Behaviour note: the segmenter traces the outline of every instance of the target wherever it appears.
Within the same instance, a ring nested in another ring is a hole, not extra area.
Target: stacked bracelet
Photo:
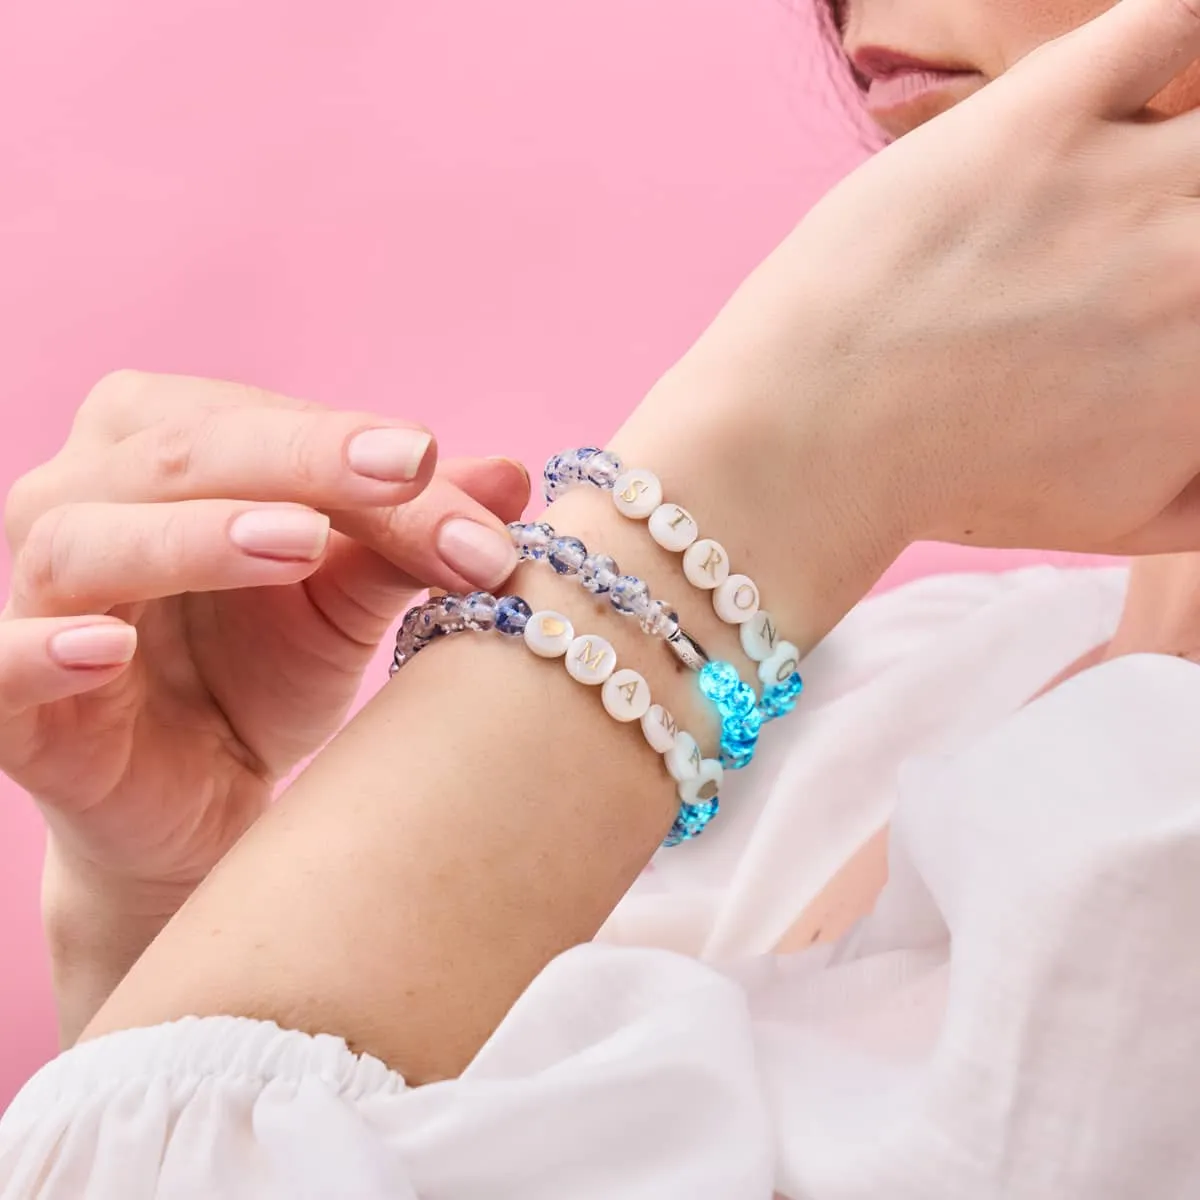
[[[772,615],[761,608],[758,587],[747,575],[731,574],[727,551],[713,539],[701,538],[698,523],[686,509],[664,501],[662,484],[651,471],[625,469],[617,455],[588,447],[564,452],[551,459],[544,472],[546,496],[551,499],[573,486],[584,483],[611,493],[616,508],[626,518],[646,521],[650,535],[660,547],[683,555],[683,573],[696,588],[712,592],[714,612],[725,623],[738,626],[743,650],[755,664],[763,689],[760,702],[730,662],[709,661],[701,670],[700,690],[715,703],[722,718],[722,763],[734,769],[747,765],[753,756],[762,725],[793,710],[803,685],[798,670],[798,647],[780,637]]]
[[[521,561],[545,561],[560,576],[576,578],[582,587],[595,597],[605,597],[617,613],[636,618],[644,632],[652,637],[661,638],[677,659],[690,669],[698,672],[710,661],[700,644],[680,627],[677,614],[668,602],[653,599],[648,583],[635,576],[621,573],[615,561],[609,556],[589,553],[582,540],[571,536],[560,536],[545,522],[526,523],[515,522],[507,526]]]
[[[520,637],[535,655],[545,658],[562,658],[568,675],[582,684],[599,687],[603,704],[609,715],[621,723],[639,721],[647,743],[662,757],[665,768],[676,783],[681,808],[663,845],[673,846],[700,835],[717,813],[723,769],[719,761],[704,759],[695,738],[679,729],[674,718],[665,708],[652,702],[649,685],[641,674],[629,668],[617,669],[617,656],[609,641],[595,634],[576,635],[568,617],[550,610],[533,612],[527,602],[518,596],[497,597],[487,592],[476,592],[464,597],[445,595],[408,611],[401,625],[391,671],[393,675],[435,639],[454,633],[494,631],[509,637]]]

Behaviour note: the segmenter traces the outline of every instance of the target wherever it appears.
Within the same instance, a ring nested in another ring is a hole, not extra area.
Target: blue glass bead
[[[466,596],[463,602],[463,615],[465,624],[468,629],[479,632],[487,632],[495,627],[497,615],[498,601],[495,596],[487,592],[477,591]]]
[[[700,835],[719,811],[719,800],[715,797],[711,800],[692,804],[684,803],[663,843],[664,847],[673,847]]]
[[[643,631],[650,636],[668,638],[678,631],[679,626],[677,616],[666,601],[650,601],[648,597],[644,610],[636,613]]]
[[[588,458],[584,466],[586,480],[596,486],[606,490],[611,490],[624,469],[620,459],[610,452],[601,451]]]
[[[517,596],[504,596],[498,602],[495,623],[495,629],[503,635],[516,637],[522,635],[532,611],[527,602]]]
[[[619,569],[615,561],[610,556],[593,554],[585,558],[580,568],[580,575],[583,588],[595,595],[601,595],[609,592],[618,579]]]
[[[537,522],[525,526],[523,533],[523,556],[534,561],[541,561],[545,559],[547,554],[549,545],[554,535],[554,529],[544,522]]]
[[[587,556],[586,546],[577,538],[565,536],[555,538],[549,542],[547,557],[550,564],[559,575],[573,575],[578,573]]]
[[[761,707],[763,713],[768,720],[776,719],[793,711],[796,705],[797,697],[801,694],[803,687],[801,676],[797,673],[793,673],[786,680],[765,689]]]
[[[435,604],[425,604],[418,609],[415,630],[416,636],[421,639],[428,639],[438,635],[438,612]]]
[[[758,705],[758,698],[753,688],[740,680],[732,694],[724,703],[728,714],[744,717],[755,711]]]
[[[649,586],[636,576],[622,575],[611,586],[610,598],[613,608],[622,613],[633,613],[637,605],[649,599]]]
[[[737,671],[730,662],[715,660],[706,664],[699,673],[699,686],[702,694],[720,707],[728,701],[741,681]]]
[[[446,595],[433,602],[435,606],[435,616],[439,630],[445,633],[461,632],[466,627],[462,607],[462,598],[454,595]]]

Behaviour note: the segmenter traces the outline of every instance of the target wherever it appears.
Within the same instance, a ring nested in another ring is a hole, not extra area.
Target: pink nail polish
[[[510,576],[517,563],[517,555],[508,535],[466,518],[455,518],[442,525],[437,534],[436,544],[438,552],[447,565],[480,588],[490,588],[498,585]]]
[[[327,546],[330,530],[330,520],[323,514],[299,508],[264,508],[243,513],[233,521],[229,528],[229,537],[234,544],[245,552],[255,556],[287,561],[313,561],[319,558]]]
[[[386,482],[407,482],[416,478],[432,443],[431,435],[421,430],[394,428],[383,428],[362,432],[352,439],[347,448],[347,460],[352,470],[365,477]]]
[[[132,626],[120,624],[104,624],[89,626],[81,626],[61,631],[50,638],[48,648],[51,658],[61,666],[73,668],[97,668],[121,666],[133,659],[137,644],[137,632]]]

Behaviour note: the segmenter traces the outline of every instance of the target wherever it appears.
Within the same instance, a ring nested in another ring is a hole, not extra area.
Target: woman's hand
[[[1145,105],[1200,52],[1200,4],[1195,0],[1125,0],[1093,23],[1043,48],[971,99],[888,148],[836,188],[752,276],[660,391],[665,401],[638,415],[673,430],[715,422],[713,479],[737,480],[729,500],[743,498],[761,515],[768,498],[806,521],[825,504],[843,509],[829,538],[877,536],[887,547],[882,560],[916,538],[1142,555],[1200,546],[1200,116],[1151,120]],[[701,386],[726,393],[721,403],[700,408]]]
[[[235,385],[121,372],[102,381],[87,398],[62,453],[15,484],[4,515],[15,559],[9,601],[0,620],[0,767],[38,800],[51,828],[50,905],[85,909],[84,896],[162,922],[269,802],[273,785],[339,728],[381,637],[417,588],[432,584],[454,589],[495,586],[510,573],[514,560],[503,522],[517,518],[529,498],[524,470],[503,460],[449,462],[435,475],[435,448],[427,432],[403,422],[359,413],[340,413]]]

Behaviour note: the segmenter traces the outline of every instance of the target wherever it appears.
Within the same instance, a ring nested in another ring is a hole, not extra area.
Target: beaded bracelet
[[[629,668],[617,669],[617,654],[609,642],[596,634],[576,635],[571,621],[563,614],[549,610],[534,612],[523,598],[511,595],[498,598],[487,592],[475,592],[463,597],[447,594],[408,611],[401,623],[390,673],[394,675],[433,640],[460,632],[494,632],[522,640],[538,658],[562,658],[568,675],[581,684],[599,687],[604,709],[621,724],[638,720],[647,743],[661,756],[667,772],[676,783],[680,809],[663,845],[669,847],[699,836],[718,812],[723,769],[719,761],[703,758],[696,739],[679,728],[673,716],[663,706],[653,703],[648,683],[640,673]]]
[[[611,493],[616,509],[628,519],[646,520],[651,537],[663,548],[683,555],[684,576],[697,588],[713,592],[713,607],[719,619],[738,626],[743,651],[756,664],[763,691],[761,703],[729,662],[710,661],[701,669],[700,690],[715,703],[722,718],[722,763],[735,769],[751,761],[762,725],[793,710],[803,685],[798,671],[799,649],[789,641],[781,641],[772,615],[761,609],[757,585],[747,576],[731,574],[727,551],[714,539],[700,538],[698,524],[687,510],[664,501],[661,483],[651,471],[626,471],[620,459],[612,453],[587,447],[556,454],[547,464],[544,474],[545,495],[551,501],[576,484],[587,484]]]
[[[668,602],[653,599],[648,583],[635,576],[621,573],[615,561],[609,556],[589,553],[584,543],[576,537],[558,535],[547,522],[512,522],[507,527],[521,561],[546,562],[560,576],[576,578],[582,587],[593,596],[606,597],[616,613],[637,618],[643,631],[652,637],[661,638],[677,659],[689,669],[698,672],[711,660],[701,645],[680,626],[677,614]]]
[[[633,575],[621,575],[612,557],[588,554],[586,546],[576,537],[559,537],[545,521],[528,524],[517,522],[508,525],[515,546],[522,560],[545,561],[561,576],[577,576],[585,589],[595,596],[606,596],[619,614],[637,616],[646,634],[661,637],[678,660],[700,675],[701,692],[715,704],[721,722],[720,763],[728,769],[741,769],[752,761],[763,719],[757,711],[757,699],[752,688],[743,683],[729,664],[713,663],[698,642],[680,627],[677,616],[665,602],[652,600],[648,583]]]

